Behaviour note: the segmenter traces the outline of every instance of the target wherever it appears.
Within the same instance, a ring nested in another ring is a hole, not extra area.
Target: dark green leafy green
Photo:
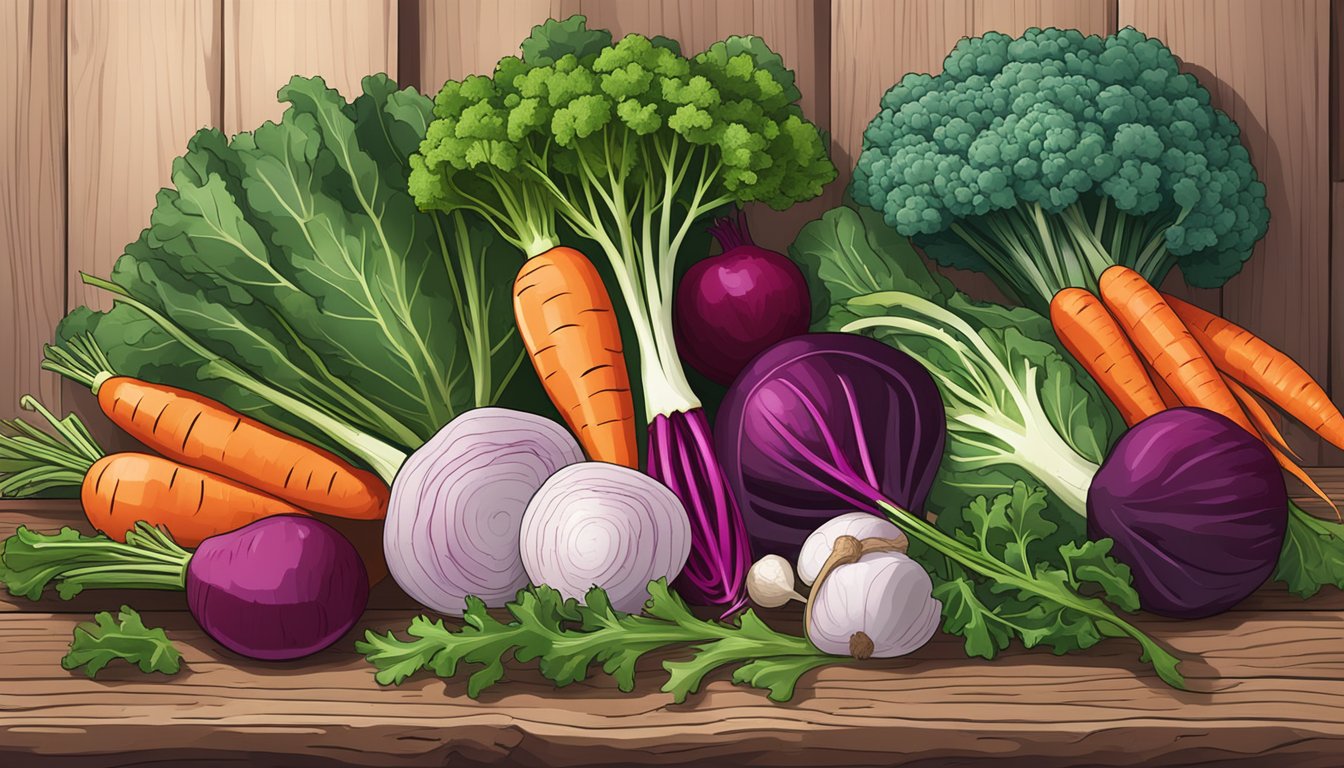
[[[1327,584],[1344,590],[1344,524],[1315,518],[1290,501],[1288,522],[1283,546],[1273,579],[1284,583],[1290,592],[1304,598],[1311,597]]]
[[[107,611],[95,615],[93,621],[81,623],[75,628],[68,652],[62,659],[62,667],[68,670],[84,669],[89,678],[93,678],[111,662],[121,660],[137,666],[144,673],[156,672],[171,675],[179,671],[182,657],[161,628],[147,628],[139,614],[128,606],[122,606],[115,618]]]
[[[884,505],[888,515],[911,539],[909,555],[928,569],[934,582],[933,596],[943,603],[944,631],[964,638],[966,654],[991,659],[1017,639],[1027,648],[1045,646],[1057,654],[1086,650],[1107,637],[1129,637],[1140,644],[1143,658],[1168,685],[1184,688],[1177,658],[1113,610],[1137,611],[1138,597],[1131,585],[1129,568],[1110,557],[1111,540],[1075,542],[1055,520],[1046,502],[1046,491],[1018,482],[1007,492],[990,499],[979,496],[962,509],[943,512],[933,525],[908,512]]]
[[[279,93],[289,105],[281,120],[229,138],[213,128],[198,132],[172,167],[172,186],[160,191],[148,227],[117,262],[110,279],[124,301],[106,314],[77,310],[60,325],[59,340],[90,331],[119,373],[192,389],[286,431],[317,442],[353,458],[366,459],[357,439],[335,435],[321,421],[325,416],[402,451],[414,449],[458,412],[500,402],[523,358],[507,292],[522,258],[473,217],[420,211],[407,190],[409,163],[432,118],[432,102],[412,89],[400,90],[385,75],[364,78],[363,92],[350,103],[318,78],[294,78]],[[285,398],[291,398],[322,415],[294,408]],[[160,315],[160,320],[131,305],[137,302]]]
[[[481,601],[469,597],[461,629],[451,630],[441,621],[417,616],[408,629],[409,640],[370,631],[355,647],[377,668],[376,679],[382,685],[398,684],[423,669],[441,677],[454,677],[463,663],[475,666],[467,681],[467,694],[474,698],[504,677],[504,663],[512,656],[522,663],[536,662],[542,675],[561,687],[584,680],[595,664],[615,680],[620,691],[633,690],[637,662],[646,653],[690,647],[691,657],[663,662],[669,678],[663,687],[679,703],[698,690],[706,676],[724,666],[735,666],[733,682],[767,690],[772,701],[791,700],[798,678],[812,669],[846,660],[820,652],[805,639],[772,630],[750,609],[731,622],[704,620],[696,617],[662,579],[649,583],[650,597],[643,614],[627,614],[613,609],[603,589],[592,588],[582,604],[545,586],[523,589],[507,607],[510,619],[503,623],[490,615]]]

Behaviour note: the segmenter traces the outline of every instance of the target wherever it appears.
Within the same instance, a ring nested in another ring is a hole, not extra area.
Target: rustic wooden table
[[[993,662],[966,659],[957,640],[941,636],[910,658],[825,669],[806,677],[789,705],[772,704],[759,692],[733,686],[721,675],[682,706],[656,690],[664,678],[652,659],[637,693],[622,694],[603,676],[559,691],[525,668],[475,702],[465,696],[462,682],[418,677],[396,688],[379,688],[350,639],[302,663],[264,664],[242,660],[223,650],[196,629],[179,594],[85,594],[69,602],[28,603],[0,597],[0,766],[252,765],[269,766],[616,765],[976,765],[994,760],[1012,766],[1119,765],[1338,766],[1344,763],[1344,595],[1332,590],[1303,603],[1271,585],[1232,612],[1195,623],[1146,619],[1140,624],[1187,659],[1182,668],[1192,690],[1180,693],[1164,686],[1138,661],[1133,643],[1111,640],[1085,654],[1060,659],[1043,652],[1014,651]],[[139,608],[150,626],[162,626],[183,651],[186,669],[173,678],[145,676],[126,666],[107,669],[96,682],[59,667],[75,624],[124,602]],[[83,523],[78,508],[69,502],[0,503],[0,537],[22,525],[44,530]],[[381,586],[358,632],[402,628],[417,611],[389,582]],[[1344,470],[1321,470],[1329,492],[1344,499]],[[796,615],[778,613],[768,620],[797,629]]]

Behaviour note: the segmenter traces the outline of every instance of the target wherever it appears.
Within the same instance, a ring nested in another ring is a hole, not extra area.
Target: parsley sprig
[[[562,598],[556,590],[546,586],[526,588],[506,608],[509,618],[503,622],[491,616],[480,599],[468,598],[463,627],[455,630],[424,616],[415,618],[406,632],[411,639],[369,631],[356,648],[377,668],[376,679],[382,685],[397,684],[423,669],[445,678],[454,677],[463,663],[475,667],[467,679],[467,694],[473,698],[503,678],[509,656],[523,663],[536,662],[541,675],[561,687],[584,680],[596,664],[626,693],[634,688],[637,661],[647,653],[690,648],[690,658],[663,661],[669,676],[662,689],[680,703],[699,689],[706,676],[722,667],[734,666],[733,682],[767,690],[772,701],[790,701],[800,676],[813,669],[847,660],[820,652],[807,639],[773,630],[750,609],[730,621],[700,620],[662,579],[649,583],[650,598],[642,615],[614,611],[603,589],[590,589],[583,602]]]

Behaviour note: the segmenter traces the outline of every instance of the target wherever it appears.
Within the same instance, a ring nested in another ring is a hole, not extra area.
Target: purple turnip
[[[811,307],[807,283],[800,269],[786,256],[757,246],[752,240],[742,211],[734,218],[719,219],[709,230],[724,252],[693,264],[682,279],[676,292],[674,322],[678,350],[683,360],[711,380],[728,386],[754,356],[779,341],[808,331]]]

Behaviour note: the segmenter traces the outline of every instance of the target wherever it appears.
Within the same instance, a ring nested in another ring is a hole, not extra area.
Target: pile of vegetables
[[[0,497],[78,496],[95,534],[22,530],[0,544],[0,579],[15,596],[142,588],[184,591],[192,616],[223,649],[256,660],[296,659],[345,641],[384,573],[429,611],[400,633],[366,630],[355,644],[382,685],[465,672],[470,697],[503,680],[506,662],[532,663],[558,687],[583,680],[597,667],[629,692],[641,658],[664,654],[665,690],[683,702],[718,668],[784,702],[806,672],[828,665],[915,654],[941,631],[988,660],[1014,644],[1077,653],[1108,639],[1132,643],[1160,681],[1182,688],[1180,660],[1129,614],[1204,617],[1230,608],[1273,577],[1301,596],[1344,583],[1344,525],[1311,517],[1290,501],[1284,471],[1306,481],[1261,397],[1335,441],[1344,417],[1297,364],[1245,330],[1153,288],[1175,267],[1194,285],[1217,286],[1238,271],[1268,224],[1264,188],[1234,125],[1161,43],[1128,29],[1104,39],[1056,29],[962,40],[937,75],[908,75],[887,93],[866,133],[848,203],[804,227],[786,256],[754,245],[742,206],[759,201],[779,210],[816,196],[837,174],[818,128],[803,116],[793,75],[760,38],[731,37],[690,56],[669,38],[610,34],[577,17],[542,24],[491,72],[445,83],[433,100],[374,75],[349,103],[319,79],[296,78],[280,90],[284,117],[231,138],[207,128],[190,141],[142,234],[105,278],[83,277],[114,296],[111,311],[75,310],[62,323],[41,365],[93,391],[102,413],[150,451],[107,454],[79,419],[22,399],[44,424],[0,422]],[[94,675],[115,659],[171,675],[182,663],[169,638],[124,606],[77,627],[64,666]],[[928,267],[916,246],[938,263],[989,272],[1025,307],[972,301]],[[799,601],[797,635],[774,629],[747,601],[778,612]],[[687,258],[707,231],[722,252]],[[703,404],[722,394],[713,424]]]

